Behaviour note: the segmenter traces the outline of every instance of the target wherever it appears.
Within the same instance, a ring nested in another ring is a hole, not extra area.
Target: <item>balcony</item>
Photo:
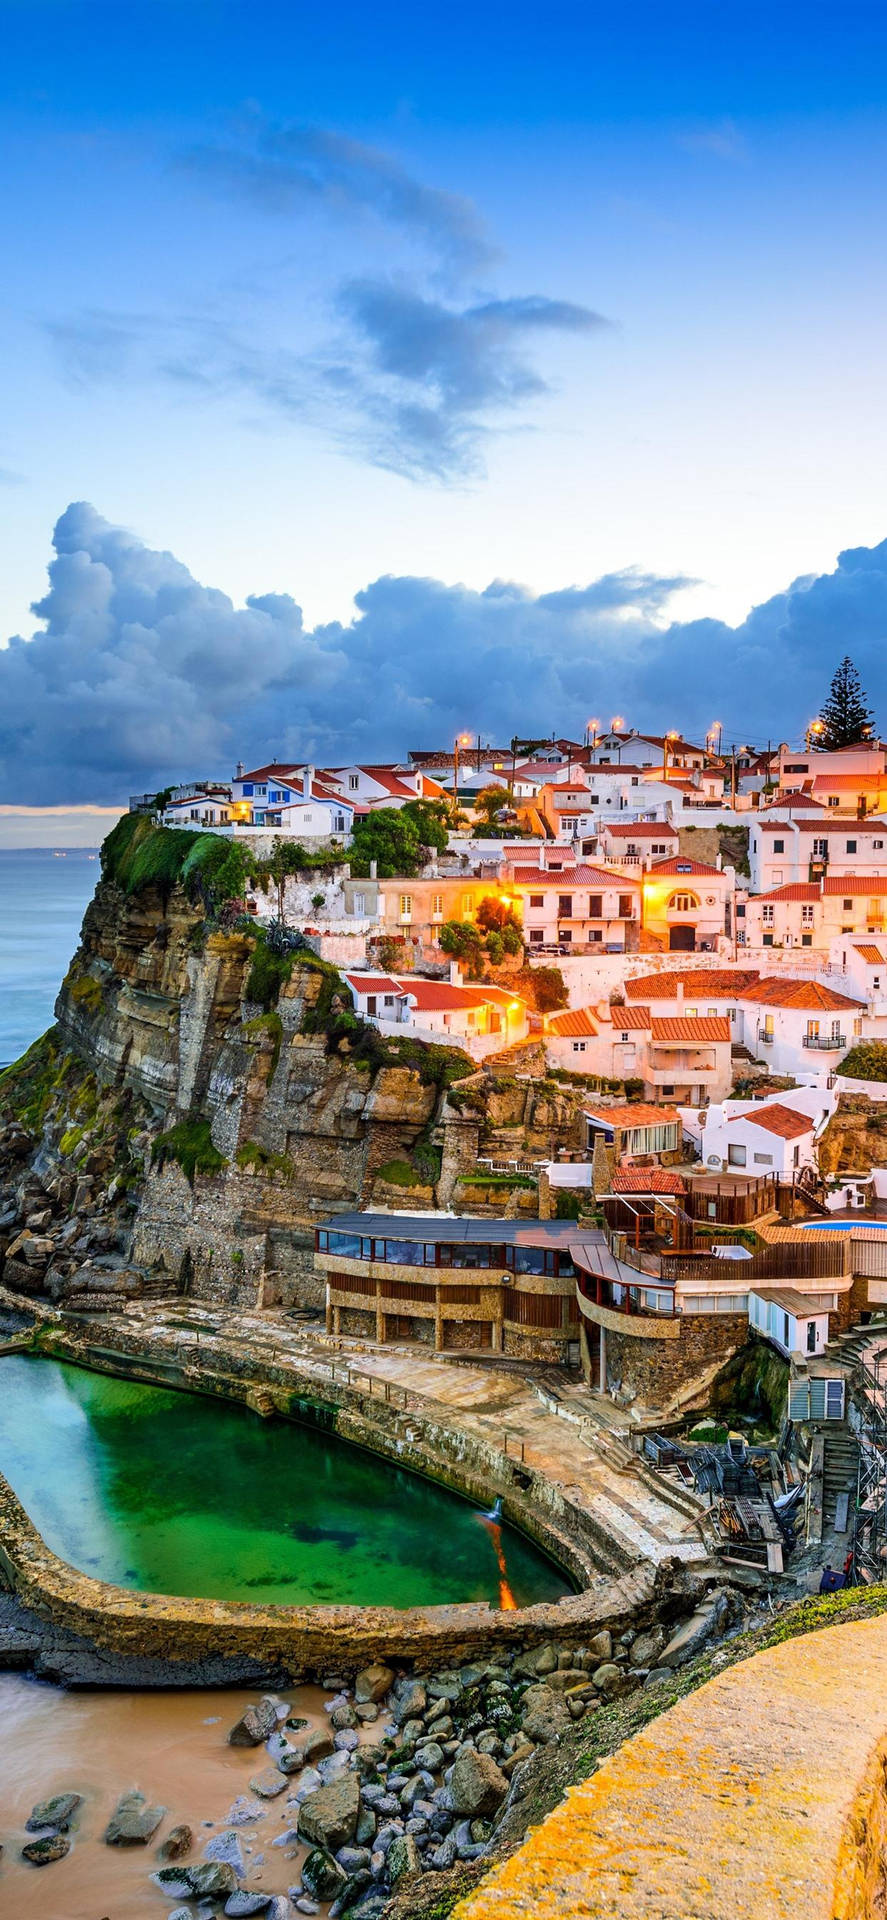
[[[768,1046],[774,1044],[775,1035],[773,1031],[765,1030],[760,1030],[757,1037],[758,1044]]]
[[[822,1051],[841,1051],[847,1048],[847,1038],[844,1034],[817,1035],[804,1033],[802,1045],[808,1049]]]

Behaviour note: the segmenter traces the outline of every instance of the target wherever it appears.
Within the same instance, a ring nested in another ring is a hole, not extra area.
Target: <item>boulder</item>
[[[522,1701],[522,1729],[527,1739],[544,1744],[555,1742],[571,1723],[569,1712],[564,1696],[556,1693],[547,1685],[540,1683],[527,1688]]]
[[[406,1681],[392,1703],[393,1716],[399,1726],[412,1719],[423,1714],[427,1704],[427,1695],[425,1687],[419,1681]]]
[[[304,1764],[304,1755],[300,1749],[288,1746],[284,1751],[279,1751],[276,1758],[276,1766],[285,1776],[290,1776],[300,1771]]]
[[[55,1862],[65,1857],[70,1850],[70,1841],[59,1832],[27,1843],[21,1849],[21,1858],[36,1866],[41,1866]]]
[[[229,1733],[228,1743],[236,1747],[258,1746],[268,1739],[277,1726],[277,1712],[275,1703],[267,1697],[263,1697],[256,1705],[250,1705]]]
[[[286,1774],[276,1766],[264,1768],[260,1773],[251,1777],[249,1783],[250,1789],[262,1799],[273,1799],[286,1790],[287,1784]]]
[[[159,1848],[159,1857],[164,1860],[176,1860],[181,1858],[189,1852],[193,1844],[193,1834],[191,1828],[185,1824],[180,1824],[173,1827]]]
[[[599,1664],[611,1660],[613,1646],[612,1635],[609,1629],[602,1629],[589,1639],[586,1650],[588,1662],[592,1669]]]
[[[394,1674],[389,1668],[381,1664],[373,1664],[362,1670],[356,1677],[354,1691],[356,1703],[374,1703],[380,1701],[388,1692],[394,1681]]]
[[[449,1782],[449,1791],[454,1811],[471,1819],[494,1813],[508,1792],[508,1782],[492,1757],[469,1748],[462,1751],[455,1760]]]
[[[319,1760],[332,1754],[334,1750],[334,1738],[327,1728],[319,1728],[309,1733],[304,1742],[302,1749],[304,1761],[315,1766]]]
[[[394,1837],[387,1855],[387,1872],[392,1888],[414,1878],[422,1872],[422,1862],[415,1839],[410,1833]]]
[[[425,1745],[418,1748],[415,1757],[415,1763],[418,1768],[434,1773],[440,1771],[443,1766],[444,1760],[443,1750],[436,1741],[428,1741]]]
[[[360,1805],[360,1793],[358,1781],[354,1773],[349,1771],[327,1785],[321,1787],[304,1801],[299,1811],[298,1830],[301,1837],[333,1853],[354,1839]]]
[[[302,1866],[302,1883],[308,1894],[321,1901],[333,1901],[343,1891],[347,1878],[346,1870],[322,1847],[314,1847],[308,1854]]]
[[[699,1609],[679,1627],[659,1655],[659,1665],[673,1669],[694,1657],[721,1630],[726,1622],[728,1612],[726,1597],[719,1593],[709,1604]]]
[[[165,1815],[167,1809],[159,1805],[150,1806],[142,1793],[134,1790],[121,1796],[105,1830],[104,1840],[107,1845],[145,1845],[153,1836]]]
[[[248,1920],[248,1917],[264,1912],[271,1903],[272,1895],[268,1893],[237,1891],[229,1896],[225,1903],[224,1912],[231,1920]]]
[[[668,1634],[663,1627],[655,1627],[646,1632],[639,1633],[631,1644],[629,1656],[631,1666],[637,1668],[652,1668],[658,1663],[659,1656],[668,1641]]]
[[[36,1803],[26,1824],[26,1831],[35,1832],[51,1826],[59,1832],[67,1829],[74,1815],[82,1804],[82,1796],[76,1793],[70,1792],[56,1795],[43,1802]]]
[[[181,1871],[186,1873],[193,1897],[198,1898],[216,1898],[228,1895],[237,1891],[237,1875],[233,1867],[225,1862],[220,1861],[193,1865]]]
[[[615,1662],[604,1663],[596,1669],[592,1675],[592,1681],[595,1688],[604,1695],[611,1695],[619,1685],[623,1677],[622,1670]]]

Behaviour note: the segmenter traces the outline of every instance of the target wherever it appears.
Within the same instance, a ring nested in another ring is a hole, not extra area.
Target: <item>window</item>
[[[356,791],[359,787],[359,775],[355,774],[350,774],[348,783],[350,791]]]
[[[827,805],[833,808],[837,808],[840,803],[840,796],[836,795],[829,795],[827,798]]]
[[[571,894],[562,894],[558,896],[558,917],[568,919],[572,917],[573,902],[573,898]]]
[[[443,909],[443,897],[440,893],[432,896],[431,906],[432,912],[432,917],[442,917]]]
[[[737,919],[746,917],[746,907],[745,903],[737,903],[736,908],[736,915]]]
[[[572,1046],[572,1051],[577,1054],[586,1052],[586,1041],[573,1041]]]
[[[784,772],[793,774],[806,773],[810,770],[808,763],[797,763],[791,764],[785,763]]]
[[[855,854],[858,850],[858,843],[856,839],[848,839],[846,843],[846,852],[849,854]]]
[[[764,932],[762,936],[762,945],[772,947],[774,944],[774,937],[772,932]]]
[[[669,900],[668,905],[669,911],[682,912],[689,912],[697,910],[700,904],[698,899],[693,893],[674,893]]]
[[[775,854],[782,854],[785,850],[785,842],[782,837],[774,839],[772,852]]]
[[[816,837],[813,841],[813,846],[812,850],[814,858],[821,859],[827,858],[828,852],[828,841],[824,838]]]
[[[590,797],[590,803],[593,807],[597,807],[600,803],[598,794],[592,793]]]
[[[884,839],[877,838],[872,841],[873,850],[883,850],[884,846]]]
[[[694,1018],[698,1017],[698,1007],[684,1006],[684,1015],[690,1018]]]
[[[255,790],[253,783],[244,782],[242,785],[242,791],[243,795],[253,797]]]
[[[400,895],[400,916],[402,919],[411,917],[412,909],[412,896],[408,894]]]
[[[631,778],[631,786],[639,786],[639,776],[633,775]]]
[[[593,894],[589,896],[589,919],[599,919],[603,917],[603,896],[600,894]]]
[[[814,908],[813,904],[803,904],[801,911],[801,920],[802,926],[812,926],[814,923]]]
[[[572,928],[564,928],[559,930],[559,940],[564,944],[569,944],[572,940]]]
[[[745,1146],[733,1143],[728,1146],[728,1164],[733,1166],[744,1167],[747,1162],[747,1150]]]
[[[774,904],[764,904],[762,908],[762,921],[765,926],[773,926],[775,917]]]
[[[802,947],[812,947],[813,937],[811,933],[802,933],[801,942]]]
[[[544,905],[544,895],[539,893],[529,895],[529,907],[532,909],[541,909]]]
[[[344,832],[346,829],[345,815],[339,814],[335,816],[335,821],[334,830],[338,832]]]
[[[533,928],[529,930],[529,943],[532,945],[542,945],[544,937],[544,930]]]
[[[842,902],[842,911],[847,912],[852,911],[853,905],[852,898],[845,898]]]
[[[355,892],[353,899],[353,914],[360,916],[364,916],[366,911],[365,893],[361,892]]]
[[[633,911],[633,897],[630,895],[620,895],[618,902],[618,912],[619,918],[631,918]]]
[[[473,909],[473,898],[471,894],[463,894],[462,899],[462,911],[463,917],[470,917]]]
[[[768,1166],[773,1166],[773,1157],[771,1153],[753,1153],[753,1162],[755,1165]]]

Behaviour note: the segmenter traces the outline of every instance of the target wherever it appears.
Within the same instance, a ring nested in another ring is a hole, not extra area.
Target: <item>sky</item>
[[[799,738],[844,651],[855,657],[880,719],[887,610],[887,504],[884,497],[887,14],[881,5],[549,4],[310,7],[259,0],[0,0],[0,557],[0,803],[13,807],[124,805],[128,793],[188,775],[231,773],[236,758],[393,756],[467,732],[580,732],[591,714],[698,732],[720,719],[727,739]]]

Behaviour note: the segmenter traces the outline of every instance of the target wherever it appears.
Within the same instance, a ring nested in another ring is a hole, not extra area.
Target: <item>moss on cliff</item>
[[[713,1384],[710,1395],[711,1409],[729,1419],[730,1416],[757,1419],[774,1431],[778,1429],[785,1412],[789,1371],[789,1364],[767,1342],[752,1336],[724,1367]]]
[[[178,1122],[174,1127],[159,1135],[154,1141],[151,1154],[152,1164],[161,1168],[168,1160],[176,1160],[192,1186],[197,1172],[211,1174],[220,1171],[228,1164],[212,1143],[209,1120],[192,1118]]]

